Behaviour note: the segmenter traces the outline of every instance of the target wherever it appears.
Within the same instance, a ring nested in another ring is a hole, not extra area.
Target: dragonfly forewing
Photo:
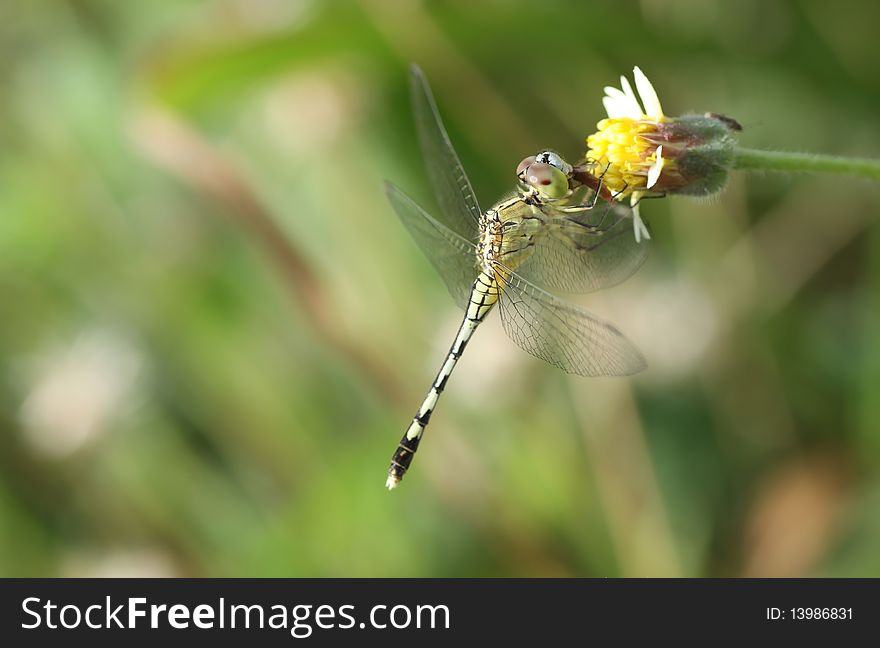
[[[465,239],[475,241],[478,235],[478,224],[481,212],[475,193],[445,130],[432,94],[423,73],[418,66],[412,65],[411,70],[411,93],[418,135],[430,182],[440,208],[439,218],[450,228]]]
[[[391,204],[400,219],[424,254],[440,275],[455,303],[462,308],[467,308],[474,281],[478,275],[476,251],[474,245],[435,219],[397,187],[390,182],[386,182],[386,193]]]

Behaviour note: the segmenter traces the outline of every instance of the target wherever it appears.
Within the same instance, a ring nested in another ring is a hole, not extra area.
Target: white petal
[[[640,216],[636,215],[634,218],[634,227],[635,239],[638,244],[643,240],[650,240],[651,238],[650,233]]]
[[[616,118],[620,116],[618,113],[618,107],[615,99],[609,96],[605,96],[602,100],[603,106],[605,107],[606,113],[609,118]]]
[[[620,78],[622,90],[629,100],[633,108],[634,115],[627,115],[639,120],[644,114],[636,96],[632,89],[631,85],[625,77],[621,76]]]
[[[662,108],[659,99],[653,86],[649,80],[637,65],[633,71],[636,86],[643,105],[645,110],[644,114],[653,119],[659,120],[663,118]]]
[[[626,117],[635,119],[639,119],[641,115],[638,108],[633,106],[631,100],[625,96],[618,97],[606,96],[603,99],[603,103],[609,118],[622,118]]]
[[[610,87],[605,87],[606,96],[602,100],[609,118],[626,118],[639,119],[642,117],[641,108],[633,95],[628,95],[619,89]]]
[[[662,145],[655,150],[655,161],[649,169],[648,171],[646,188],[649,189],[655,185],[659,178],[665,161],[662,156]]]
[[[621,90],[617,88],[610,86],[604,86],[604,91],[607,96],[615,98],[624,98],[628,96]]]
[[[631,200],[634,236],[637,243],[640,243],[642,239],[648,240],[651,238],[648,230],[640,215],[640,207],[639,202],[644,193],[645,192],[634,192],[631,196]]]

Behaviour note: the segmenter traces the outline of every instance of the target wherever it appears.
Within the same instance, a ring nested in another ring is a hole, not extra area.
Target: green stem
[[[820,172],[844,174],[880,180],[880,160],[842,157],[816,154],[781,152],[742,148],[737,148],[734,152],[735,156],[734,165],[735,169],[787,172]]]

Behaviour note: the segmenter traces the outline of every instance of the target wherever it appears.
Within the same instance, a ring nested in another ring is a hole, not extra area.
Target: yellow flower
[[[665,167],[671,163],[663,157],[661,125],[667,121],[655,90],[640,68],[634,67],[634,78],[641,102],[636,96],[628,80],[621,75],[621,89],[606,86],[603,101],[608,117],[597,124],[597,132],[587,138],[587,159],[594,164],[594,173],[601,178],[604,185],[619,199],[629,197],[633,206],[634,233],[637,240],[651,237],[639,214],[639,200],[658,182]]]
[[[716,113],[670,117],[664,115],[659,99],[651,83],[639,68],[634,67],[634,79],[638,97],[626,77],[621,77],[621,88],[606,87],[603,102],[608,117],[597,123],[597,132],[586,138],[588,149],[584,165],[578,167],[594,177],[594,183],[601,181],[602,195],[621,200],[629,197],[633,210],[634,235],[637,241],[651,237],[639,214],[639,201],[647,194],[660,195],[671,193],[704,196],[720,191],[726,182],[733,164],[735,141],[733,133],[741,128],[735,120]]]

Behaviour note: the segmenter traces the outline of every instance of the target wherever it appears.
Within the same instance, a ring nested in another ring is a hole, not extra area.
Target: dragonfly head
[[[570,190],[570,176],[572,168],[559,154],[553,151],[547,150],[523,159],[517,167],[517,176],[523,188],[532,188],[548,199],[557,199],[567,196]]]

